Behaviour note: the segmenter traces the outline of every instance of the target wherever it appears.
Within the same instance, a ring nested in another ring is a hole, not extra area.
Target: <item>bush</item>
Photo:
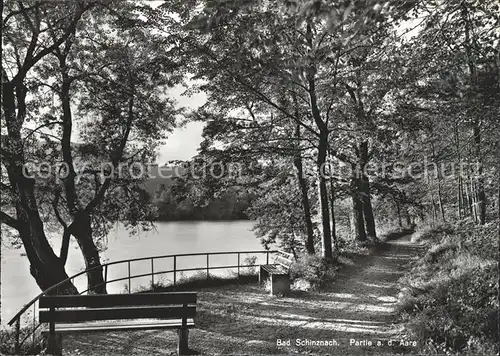
[[[338,251],[341,256],[362,255],[368,255],[369,251],[367,247],[370,243],[368,241],[364,242],[360,242],[355,239],[340,239],[340,237],[337,241],[337,247]]]
[[[244,258],[243,265],[256,265],[257,261],[257,257],[255,256],[248,256]],[[251,275],[256,274],[258,273],[257,268],[257,266],[253,266],[255,267],[246,267],[245,270],[242,271],[242,274]]]
[[[318,288],[324,284],[325,282],[333,277],[333,267],[326,262],[323,258],[315,255],[301,255],[298,259],[290,268],[290,272],[292,280],[300,280],[298,279],[306,280],[310,284],[312,288]]]
[[[468,354],[498,354],[498,262],[491,257],[498,248],[498,241],[494,232],[494,226],[477,227],[469,223],[460,223],[454,229],[441,227],[436,230],[427,230],[422,236],[430,245],[428,252],[414,266],[410,272],[400,282],[405,284],[400,293],[399,310],[408,327],[426,348],[427,353],[444,353],[457,352]]]
[[[411,242],[415,243],[420,242],[435,242],[441,240],[445,236],[454,232],[454,229],[450,225],[445,224],[439,225],[435,227],[427,226],[420,227],[416,232],[412,235]]]
[[[15,332],[13,328],[8,329],[0,329],[0,355],[14,355],[14,348]],[[32,342],[31,337],[27,340],[26,340],[22,346],[19,354],[24,355],[35,355],[40,353],[42,349],[42,345],[41,340],[39,333],[36,336],[35,343]],[[27,336],[28,332],[31,332],[31,328],[22,327],[20,331],[20,340],[22,340]]]

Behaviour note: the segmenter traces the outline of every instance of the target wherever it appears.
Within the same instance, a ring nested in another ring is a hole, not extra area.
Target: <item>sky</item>
[[[183,127],[175,129],[169,136],[166,141],[166,144],[161,146],[158,151],[157,163],[163,164],[171,160],[188,160],[197,154],[197,150],[202,139],[201,135],[205,123],[197,122],[191,122]],[[170,90],[170,94],[177,100],[179,106],[188,109],[195,109],[204,104],[206,100],[206,95],[203,93],[194,94],[193,96],[182,95],[186,88],[182,86],[178,86]]]

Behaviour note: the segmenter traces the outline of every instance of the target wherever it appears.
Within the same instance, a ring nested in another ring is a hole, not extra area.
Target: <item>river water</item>
[[[188,222],[162,222],[155,224],[157,229],[132,235],[119,223],[108,235],[107,249],[100,254],[102,263],[134,258],[185,253],[264,250],[258,239],[252,231],[253,223],[249,221],[225,221],[221,222],[192,221]],[[23,256],[24,249],[15,249],[2,246],[2,304],[1,308],[3,325],[9,321],[21,307],[38,294],[40,290],[29,273],[29,266],[27,257]],[[84,263],[76,243],[72,241],[68,257],[68,263],[66,269],[69,275],[74,275],[84,269]],[[202,267],[206,267],[206,256],[178,258],[176,269]],[[237,255],[232,255],[210,256],[210,266],[227,266],[237,264]],[[127,277],[128,269],[127,263],[108,267],[108,280]],[[151,260],[131,263],[131,274],[149,273],[151,269]],[[171,270],[173,265],[171,257],[154,261],[154,272]],[[108,293],[119,293],[128,288],[128,279],[108,285]],[[132,280],[130,286],[132,291],[136,290],[151,283],[151,276]],[[168,283],[172,281],[173,273],[153,276],[155,283],[161,282]],[[79,290],[85,289],[86,283],[86,277],[75,280],[75,284]],[[177,280],[184,277],[189,277],[189,272],[176,274]],[[230,273],[230,271],[222,269],[218,273]],[[245,255],[241,255],[241,262],[243,262]],[[59,251],[57,245],[54,251]]]

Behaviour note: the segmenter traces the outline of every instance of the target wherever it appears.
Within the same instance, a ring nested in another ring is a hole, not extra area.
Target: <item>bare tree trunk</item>
[[[353,219],[355,232],[355,236],[357,240],[363,242],[367,240],[367,236],[366,234],[364,218],[362,201],[360,195],[360,179],[356,177],[352,177],[352,190],[353,212]]]
[[[474,127],[473,129],[474,133],[474,137],[476,148],[476,157],[478,166],[477,179],[477,200],[476,204],[477,204],[478,223],[482,225],[486,224],[486,197],[484,185],[484,171],[482,162],[481,149],[481,143],[480,120],[478,119],[474,121]]]
[[[316,74],[317,70],[314,62],[311,62],[307,71],[308,91],[310,103],[310,108],[312,117],[319,132],[318,153],[316,163],[319,183],[321,215],[323,237],[322,241],[323,253],[323,257],[328,260],[333,260],[332,238],[334,241],[336,236],[332,236],[332,231],[330,225],[330,215],[328,203],[328,194],[325,173],[325,167],[328,149],[328,128],[321,115],[316,92]],[[308,21],[306,33],[306,40],[312,49],[313,43],[313,36],[312,25]]]
[[[471,207],[473,215],[474,221],[475,223],[479,223],[479,216],[478,212],[477,199],[475,184],[471,176],[470,187],[470,193]]]
[[[317,166],[318,174],[319,188],[321,211],[321,216],[323,235],[323,257],[326,259],[333,259],[332,241],[332,236],[330,224],[330,215],[328,197],[327,184],[326,186],[325,168],[327,152],[327,134],[321,134],[318,152]]]
[[[475,213],[474,208],[472,196],[472,181],[468,171],[468,178],[466,182],[465,183],[465,189],[466,197],[467,209],[469,213],[469,215],[473,217],[474,221],[476,221]]]
[[[455,139],[458,162],[458,165],[460,168],[457,180],[457,198],[458,202],[457,211],[457,215],[459,220],[463,219],[464,213],[464,198],[462,176],[462,162],[460,149],[460,144],[459,129],[458,122],[455,122]]]
[[[81,211],[76,216],[70,227],[71,232],[75,237],[83,254],[86,268],[88,270],[87,275],[89,293],[98,294],[107,294],[106,287],[103,277],[103,269],[101,265],[98,250],[92,238],[91,216],[86,211]]]
[[[445,213],[442,196],[442,176],[439,167],[437,169],[438,189],[438,197],[439,209],[442,221],[446,223]],[[436,164],[437,166],[437,159],[434,142],[432,140],[431,142],[431,146],[432,150],[433,160]]]
[[[312,221],[311,216],[311,210],[308,192],[308,183],[305,177],[303,167],[302,159],[302,155],[300,149],[300,138],[301,140],[300,124],[297,123],[295,130],[295,137],[297,141],[297,148],[294,159],[294,164],[297,170],[297,176],[301,193],[303,210],[304,210],[304,220],[306,227],[307,236],[305,245],[307,253],[313,255],[315,254],[314,238],[314,234]],[[295,113],[297,120],[299,119],[298,106],[294,96]]]
[[[481,133],[481,119],[478,117],[479,113],[474,113],[473,128],[473,133],[475,145],[475,153],[478,166],[477,178],[477,186],[475,190],[477,199],[476,204],[477,222],[480,224],[486,224],[486,197],[484,185],[483,168],[481,150],[482,152]],[[470,83],[473,88],[477,86],[477,73],[476,60],[473,49],[473,45],[470,36],[473,31],[473,24],[470,19],[469,14],[469,10],[465,2],[461,4],[462,17],[464,25],[465,39],[464,45],[466,51],[469,70],[469,75]]]
[[[376,232],[376,228],[371,200],[370,182],[368,177],[365,173],[364,169],[367,164],[369,159],[368,154],[368,141],[363,141],[360,145],[359,151],[360,153],[360,161],[361,165],[360,169],[361,183],[361,193],[363,209],[364,219],[365,220],[367,237],[371,240],[377,240]]]
[[[396,199],[394,199],[397,211],[398,221],[399,228],[402,229],[403,227],[402,217],[401,213],[401,209],[399,201]]]
[[[311,214],[310,203],[308,195],[308,184],[304,177],[302,168],[302,164],[301,159],[294,160],[297,170],[297,175],[301,191],[303,210],[304,208],[304,220],[306,227],[307,235],[306,244],[306,249],[308,254],[315,254],[313,224],[312,226]],[[300,161],[300,164],[297,162]]]
[[[68,229],[63,224],[65,231],[65,238],[63,241],[66,245],[70,242],[68,233],[73,235],[78,243],[85,262],[86,269],[93,269],[87,273],[87,278],[89,293],[106,294],[106,287],[102,273],[102,269],[99,256],[99,252],[92,238],[92,228],[90,215],[80,205],[75,183],[76,173],[74,167],[71,146],[72,124],[72,116],[70,98],[71,79],[68,74],[68,70],[66,66],[66,59],[70,45],[67,45],[64,53],[57,51],[57,56],[59,60],[62,79],[62,83],[60,95],[62,106],[63,133],[61,142],[63,159],[69,169],[68,175],[63,180],[66,197],[67,208],[74,220]],[[61,257],[65,257],[66,250],[62,251]]]
[[[409,209],[407,208],[405,209],[406,223],[407,227],[412,227],[414,223],[415,222],[411,220],[413,220],[411,214],[410,216]]]
[[[332,233],[335,237],[336,235],[336,228],[335,207],[335,193],[332,174],[330,174],[330,200],[331,220],[331,225]],[[334,242],[335,246],[337,246],[336,244],[337,240],[335,238]]]

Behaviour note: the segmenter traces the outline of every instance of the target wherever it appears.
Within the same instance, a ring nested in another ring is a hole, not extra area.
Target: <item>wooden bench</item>
[[[260,265],[259,278],[259,283],[263,284],[262,283],[269,279],[271,284],[271,295],[286,294],[290,291],[290,267],[294,261],[293,259],[293,255],[282,251],[277,251],[273,258],[273,264]]]
[[[196,292],[177,292],[173,293],[110,294],[106,295],[86,295],[42,296],[39,301],[39,319],[41,323],[48,323],[48,328],[42,330],[42,334],[47,338],[47,354],[62,355],[62,334],[78,332],[103,331],[119,331],[149,329],[177,329],[179,337],[178,346],[178,355],[184,355],[189,353],[188,342],[188,329],[195,327],[196,304],[197,296]]]

